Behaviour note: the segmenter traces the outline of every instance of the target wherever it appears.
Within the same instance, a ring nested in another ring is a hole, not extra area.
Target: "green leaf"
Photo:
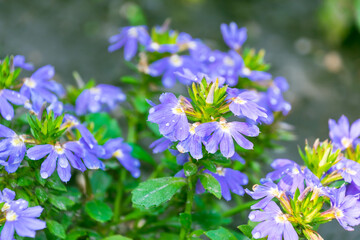
[[[86,122],[93,122],[94,124],[94,130],[95,132],[102,128],[103,126],[107,127],[103,137],[106,139],[111,138],[116,138],[121,136],[121,130],[116,120],[111,117],[108,113],[93,113],[95,114],[90,114],[86,116]]]
[[[51,233],[57,237],[62,238],[60,239],[65,239],[66,237],[66,235],[65,230],[61,224],[53,220],[48,220],[46,221],[47,225],[47,228],[50,232]]]
[[[65,186],[61,181],[57,174],[51,174],[53,175],[49,178],[48,178],[46,183],[49,188],[59,191],[64,192],[68,191],[67,190]]]
[[[107,237],[102,240],[133,240],[130,238],[128,238],[121,235],[116,235],[108,237]]]
[[[171,199],[174,194],[186,184],[186,179],[182,178],[174,177],[162,177],[164,178],[151,179],[145,182],[139,184],[137,188],[133,190],[132,195],[132,201],[135,206],[141,206],[146,208],[153,207],[157,206]]]
[[[157,164],[156,163],[152,156],[145,150],[140,146],[134,143],[130,143],[128,144],[132,147],[132,151],[131,154],[134,158],[142,160],[153,165]]]
[[[254,228],[250,226],[246,224],[247,225],[242,225],[238,226],[238,229],[246,236],[250,238],[252,238],[252,233],[251,233],[253,229]]]
[[[72,206],[76,203],[75,202],[68,198],[63,196],[59,196],[51,195],[49,197],[49,201],[52,205],[61,210],[67,210],[67,208]]]
[[[90,179],[90,182],[92,187],[93,193],[96,199],[103,200],[101,199],[105,198],[105,193],[110,186],[113,180],[112,179],[110,175],[104,171],[95,171],[92,175]]]
[[[17,185],[22,187],[26,186],[30,186],[33,181],[33,179],[29,176],[25,176],[18,178],[17,183]]]
[[[111,209],[108,205],[101,201],[97,200],[93,200],[86,203],[85,208],[85,210],[91,218],[95,220],[100,222],[104,222],[109,221],[112,217],[113,213]]]
[[[204,233],[208,237],[212,240],[237,240],[235,236],[228,230],[222,227],[220,227],[220,228],[216,230],[212,230]]]
[[[216,197],[219,199],[221,199],[221,187],[219,182],[211,175],[209,174],[205,173],[200,175],[200,180],[204,188],[211,193]]]
[[[137,78],[130,76],[124,76],[120,78],[120,81],[124,83],[131,84],[139,84],[139,80]]]
[[[186,162],[183,167],[184,168],[184,172],[185,176],[187,176],[188,177],[193,175],[196,174],[198,169],[196,164],[195,164],[191,162]]]
[[[147,113],[150,107],[145,98],[143,97],[145,96],[136,96],[134,99],[134,105],[137,111],[141,113]]]
[[[41,203],[45,202],[48,198],[48,194],[47,193],[43,188],[39,187],[38,187],[35,189],[35,193],[37,197]]]

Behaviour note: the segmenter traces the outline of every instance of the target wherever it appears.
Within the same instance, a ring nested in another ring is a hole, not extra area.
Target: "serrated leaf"
[[[209,174],[205,173],[200,175],[200,180],[204,188],[211,193],[216,197],[219,199],[221,199],[221,187],[219,182],[211,175]]]
[[[113,214],[112,210],[108,205],[101,201],[97,200],[93,200],[86,203],[85,208],[85,210],[91,218],[95,220],[100,222],[104,222],[108,221],[112,218]]]
[[[221,227],[218,229],[205,232],[205,235],[211,239],[212,240],[237,240],[235,236],[228,230],[222,227]]]
[[[57,237],[59,237],[61,239],[65,239],[66,237],[66,235],[65,230],[61,224],[53,220],[47,220],[46,222],[47,228],[50,232],[51,233]]]
[[[141,206],[146,208],[158,206],[163,203],[171,199],[174,194],[186,184],[186,179],[182,178],[174,177],[165,177],[163,178],[151,179],[145,182],[139,184],[137,188],[133,190],[132,195],[132,201],[135,206]]]

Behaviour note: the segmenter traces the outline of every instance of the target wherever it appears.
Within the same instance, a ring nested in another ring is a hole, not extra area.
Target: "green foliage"
[[[212,175],[205,173],[204,173],[200,175],[200,180],[205,189],[211,193],[216,197],[219,199],[221,199],[221,188],[220,184]]]
[[[56,221],[52,220],[48,220],[46,223],[49,231],[51,233],[55,236],[61,239],[65,239],[66,237],[65,229],[64,228],[61,224]]]
[[[7,88],[8,88],[13,85],[15,81],[18,77],[21,71],[21,69],[17,68],[18,69],[14,69],[13,64],[13,57],[11,56],[12,57],[7,57],[2,61],[0,61],[0,89]]]
[[[197,165],[191,162],[186,162],[183,167],[184,168],[184,172],[185,176],[189,177],[190,176],[191,176],[197,173],[198,169]]]
[[[132,239],[119,235],[115,235],[113,236],[107,237],[102,240],[130,240]]]
[[[237,240],[237,238],[228,230],[222,227],[218,228],[218,229],[205,232],[205,235],[211,239],[212,240]]]
[[[87,114],[85,118],[91,127],[90,128],[94,133],[96,131],[95,136],[99,144],[103,144],[107,139],[121,137],[121,130],[116,120],[113,118],[107,113],[95,113],[91,114]]]
[[[139,185],[132,193],[132,201],[135,207],[142,207],[146,208],[155,207],[171,199],[175,193],[185,185],[186,185],[186,181],[184,178],[172,177],[165,177],[163,178],[151,179],[141,183]]]
[[[87,202],[85,206],[85,210],[90,217],[96,221],[100,222],[104,222],[108,221],[112,218],[113,214],[112,210],[107,204],[102,201],[98,200],[93,200],[88,202]]]

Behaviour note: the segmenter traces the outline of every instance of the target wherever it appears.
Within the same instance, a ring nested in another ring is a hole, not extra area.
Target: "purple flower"
[[[282,239],[287,240],[298,240],[299,238],[293,226],[288,220],[287,215],[283,213],[276,203],[271,201],[264,209],[263,211],[258,210],[252,211],[249,215],[249,219],[254,222],[260,222],[252,231],[253,238],[258,239],[267,237],[267,239],[272,240],[278,240]]]
[[[234,156],[235,152],[233,137],[238,144],[238,145],[245,149],[253,149],[253,144],[242,135],[253,137],[258,136],[259,130],[257,126],[242,122],[228,122],[222,117],[219,122],[210,122],[202,124],[196,128],[196,134],[205,138],[204,143],[206,150],[210,153],[215,153],[218,149],[220,143],[220,150],[223,155],[228,158]]]
[[[42,163],[40,171],[41,177],[45,179],[52,175],[57,165],[57,171],[60,178],[63,182],[68,182],[71,177],[71,166],[83,172],[86,168],[81,159],[85,157],[85,152],[81,145],[77,142],[67,142],[64,144],[57,143],[54,145],[49,144],[41,145],[37,145],[27,150],[27,156],[32,160],[38,160],[48,156]]]
[[[241,92],[237,89],[232,89],[228,88],[228,97],[232,100],[229,106],[230,111],[234,113],[234,115],[239,116],[244,116],[254,121],[255,121],[260,117],[267,118],[266,109],[262,107],[261,107],[257,104],[255,102],[258,98],[258,94],[254,91],[243,91]]]
[[[25,61],[25,57],[21,55],[16,55],[15,57],[14,55],[13,63],[14,67],[18,67],[28,71],[33,71],[34,69],[34,68],[33,64],[29,63],[26,63]]]
[[[1,240],[10,240],[14,239],[14,233],[22,237],[28,237],[35,238],[36,232],[38,230],[44,229],[46,227],[46,223],[44,221],[37,219],[42,214],[43,208],[39,206],[32,207],[28,207],[28,202],[23,199],[15,200],[14,201],[15,193],[11,190],[4,188],[1,198],[1,202],[5,202],[1,210],[5,216],[5,223],[3,228],[1,232]]]
[[[231,195],[230,191],[238,195],[244,195],[245,191],[242,185],[246,185],[248,182],[248,177],[243,173],[239,171],[231,169],[232,168],[224,168],[220,166],[219,165],[216,169],[216,173],[210,172],[209,170],[205,170],[204,173],[207,173],[213,176],[219,183],[221,187],[221,191],[222,195],[226,201],[230,201],[231,199]],[[197,193],[201,193],[205,191],[202,187],[202,190],[198,185],[197,189]]]
[[[128,144],[124,142],[122,138],[114,138],[116,139],[111,139],[105,143],[104,148],[106,152],[105,156],[103,157],[106,159],[113,157],[117,158],[118,160],[124,167],[126,169],[131,173],[133,177],[138,178],[140,175],[140,169],[139,171],[140,164],[139,160],[134,158],[131,154],[132,150],[132,147]]]
[[[5,170],[10,173],[12,173],[16,171],[20,165],[24,157],[26,150],[26,148],[23,137],[18,135],[12,130],[0,124],[0,164],[4,166],[5,166]]]
[[[182,153],[190,152],[191,156],[196,159],[200,159],[203,157],[202,150],[202,137],[197,134],[196,133],[196,128],[201,124],[198,122],[193,124],[189,124],[189,131],[190,133],[186,139],[178,143],[177,148],[181,154]]]
[[[88,140],[87,142],[83,136],[80,140],[80,144],[81,144],[84,150],[84,158],[82,158],[86,168],[91,169],[100,169],[104,170],[105,168],[105,164],[98,158],[103,158],[105,154],[105,149],[101,146],[97,145],[97,143],[91,147],[90,146],[88,142]]]
[[[32,103],[40,105],[44,102],[52,103],[57,101],[57,95],[61,96],[64,95],[65,91],[62,85],[50,79],[54,78],[55,72],[54,67],[47,65],[40,68],[32,74],[30,78],[26,78],[23,85],[20,90],[20,93],[28,99],[31,99]]]
[[[136,54],[138,49],[138,43],[142,44],[143,45],[147,45],[150,40],[150,37],[147,31],[145,26],[128,26],[130,27],[125,27],[121,29],[119,34],[110,37],[109,41],[112,45],[109,46],[108,49],[109,52],[112,52],[121,48],[124,47],[124,57],[126,61],[130,61]]]
[[[24,105],[27,100],[27,98],[21,94],[15,91],[7,89],[4,89],[0,90],[0,110],[2,117],[9,121],[13,119],[14,115],[14,110],[13,106],[8,102],[10,102],[16,105]]]
[[[110,85],[104,84],[100,84],[95,87],[89,89],[85,89],[78,97],[76,100],[76,115],[83,115],[89,112],[94,113],[102,111],[108,111],[112,110],[116,107],[119,102],[123,102],[126,98],[126,96],[120,88]]]
[[[352,160],[347,159],[343,159],[334,166],[334,169],[338,170],[341,174],[341,175],[344,179],[344,181],[349,183],[353,182],[355,184],[360,187],[360,164]]]
[[[163,93],[159,99],[161,104],[152,107],[149,111],[148,121],[158,124],[160,133],[171,140],[171,141],[184,140],[188,137],[189,133],[189,126],[187,117],[185,113],[184,107],[182,105],[182,101],[177,99],[174,94],[170,93]]]
[[[246,193],[256,200],[261,199],[259,202],[251,206],[251,209],[262,209],[268,205],[274,197],[275,198],[280,198],[283,193],[284,195],[284,192],[278,185],[274,183],[270,180],[266,180],[262,185],[254,185],[252,193],[249,189],[245,189]]]
[[[163,137],[151,143],[150,148],[153,148],[153,153],[158,153],[163,152],[168,149],[172,145],[172,141],[165,137]]]
[[[275,171],[268,173],[266,177],[267,178],[272,180],[275,181],[280,179],[279,186],[285,191],[289,191],[293,194],[297,188],[298,189],[302,192],[304,189],[304,185],[305,175],[303,169],[296,163],[290,160],[286,159],[276,159],[271,165],[271,167],[276,170]]]
[[[228,53],[218,52],[214,52],[213,58],[217,60],[212,64],[209,64],[209,69],[214,69],[209,71],[217,71],[215,72],[217,73],[211,72],[210,76],[211,75],[219,75],[225,78],[228,85],[230,86],[234,86],[238,83],[238,79],[240,75],[240,71],[243,67],[244,63],[242,57],[236,52],[232,50],[231,49]]]
[[[360,143],[360,119],[356,120],[350,127],[349,121],[346,116],[342,115],[338,121],[337,124],[335,120],[331,119],[329,121],[329,128],[330,130],[329,135],[334,145],[338,148],[342,150],[352,147],[357,144]]]
[[[287,102],[284,99],[282,93],[288,90],[288,84],[285,78],[281,77],[276,77],[274,80],[273,85],[268,89],[267,94],[267,100],[269,107],[271,110],[276,112],[281,111],[286,116],[291,109],[291,105]]]
[[[169,56],[156,61],[152,63],[149,67],[149,74],[152,76],[156,77],[162,75],[162,82],[164,86],[164,87],[169,88],[173,87],[175,85],[176,81],[176,75],[173,73],[182,70],[183,68],[194,69],[196,65],[190,56],[183,56],[185,55],[180,56],[176,54]],[[190,81],[184,81],[185,79],[183,78],[178,79],[184,84],[189,84],[192,82]]]
[[[167,52],[171,53],[175,53],[179,51],[179,47],[175,44],[160,44],[156,42],[152,41],[148,43],[146,47],[146,50],[150,52],[156,52],[163,53]]]
[[[235,22],[231,22],[229,25],[225,24],[221,24],[221,32],[223,36],[225,42],[231,49],[238,50],[242,47],[247,38],[247,30],[244,26],[243,28],[238,28],[237,24]]]
[[[240,71],[240,76],[244,78],[247,78],[253,81],[259,81],[270,80],[272,77],[273,76],[269,73],[261,71],[251,70],[247,67],[244,64]]]
[[[358,202],[359,197],[352,195],[346,195],[346,187],[342,185],[342,187],[334,191],[334,197],[330,198],[331,202],[331,209],[326,212],[333,212],[340,225],[347,231],[351,231],[355,230],[352,227],[360,224],[360,202]]]

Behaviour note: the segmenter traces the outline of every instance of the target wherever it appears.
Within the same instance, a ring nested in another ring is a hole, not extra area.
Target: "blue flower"
[[[82,158],[83,161],[87,169],[100,169],[104,170],[105,168],[105,164],[98,158],[103,158],[106,153],[104,148],[103,147],[96,144],[97,145],[92,145],[91,147],[85,139],[83,136],[80,140],[80,144],[81,144],[83,148],[85,153],[84,158]]]
[[[189,125],[188,121],[183,104],[183,99],[178,100],[173,93],[163,93],[159,99],[161,104],[152,107],[149,111],[148,121],[158,124],[160,133],[172,141],[180,140],[180,141],[184,140],[188,137],[189,133]]]
[[[330,130],[329,135],[334,145],[338,148],[342,150],[352,147],[360,143],[360,119],[357,120],[350,126],[349,122],[346,116],[342,115],[338,121],[338,123],[336,123],[336,121],[332,119],[329,120],[329,128]]]
[[[89,112],[94,113],[102,111],[111,111],[116,107],[118,103],[122,102],[126,99],[126,95],[122,91],[120,88],[110,85],[104,84],[100,84],[95,87],[89,89],[85,89],[78,97],[76,100],[76,115],[84,115]]]
[[[140,175],[140,169],[139,171],[140,164],[139,160],[134,158],[131,154],[132,150],[132,147],[128,144],[124,142],[122,138],[114,138],[116,139],[111,139],[104,144],[104,148],[106,152],[105,156],[103,157],[106,159],[113,157],[117,158],[118,160],[124,167],[126,169],[131,173],[133,177],[138,178]]]
[[[149,67],[149,75],[156,77],[162,75],[162,82],[164,86],[164,87],[169,88],[173,87],[175,84],[177,79],[175,74],[173,73],[182,70],[183,68],[194,69],[196,65],[195,63],[190,56],[186,56],[184,55],[180,56],[176,54],[169,56],[156,61],[152,63]],[[186,81],[185,82],[183,78],[178,79],[184,84],[188,84],[192,83],[190,81]]]
[[[343,159],[334,166],[334,169],[338,170],[343,178],[344,178],[344,181],[350,183],[352,182],[359,187],[360,187],[360,164],[352,160],[347,159]]]
[[[263,211],[258,210],[252,211],[249,215],[249,219],[254,222],[260,222],[252,231],[253,238],[258,239],[267,237],[267,239],[272,240],[278,240],[282,239],[287,240],[298,240],[299,238],[293,226],[288,220],[288,216],[282,212],[276,203],[271,201],[264,209]]]
[[[9,121],[13,119],[14,115],[14,110],[13,106],[8,102],[10,102],[16,105],[23,105],[27,102],[27,98],[18,92],[12,90],[6,89],[1,89],[0,92],[0,110],[2,117]]]
[[[260,107],[255,101],[259,98],[258,94],[254,91],[241,91],[238,89],[234,89],[228,88],[227,90],[228,94],[228,98],[232,100],[229,106],[230,111],[234,113],[234,115],[239,116],[244,116],[254,121],[255,121],[260,117],[267,118],[266,109],[262,107]]]
[[[213,64],[209,64],[208,66],[210,70],[210,75],[219,75],[225,78],[226,79],[226,83],[230,86],[234,86],[238,83],[239,75],[240,77],[240,72],[244,65],[242,57],[236,52],[232,50],[231,49],[228,53],[218,52],[214,52],[213,58],[216,59]],[[212,72],[212,71],[216,71],[217,72]]]
[[[14,67],[22,68],[23,69],[29,71],[33,71],[34,67],[33,64],[29,63],[26,63],[25,61],[25,57],[21,55],[16,55],[15,57],[14,55],[13,63]]]
[[[334,197],[330,198],[331,202],[331,209],[330,209],[322,214],[326,214],[332,212],[339,223],[345,230],[350,231],[354,230],[352,227],[360,224],[360,202],[358,202],[359,197],[352,195],[346,195],[346,187],[342,185],[342,187],[334,191]]]
[[[26,150],[26,148],[23,137],[18,135],[12,130],[0,124],[0,164],[4,166],[5,166],[5,170],[10,173],[12,173],[16,171],[20,165],[24,157]]]
[[[259,130],[257,126],[242,122],[228,122],[222,117],[219,122],[210,122],[202,124],[196,128],[196,134],[197,134],[205,139],[204,142],[206,149],[209,153],[215,153],[218,149],[220,143],[220,150],[223,155],[228,158],[233,156],[235,153],[233,138],[234,138],[238,145],[245,149],[253,149],[253,144],[242,135],[253,137],[258,136]]]
[[[210,172],[209,170],[205,170],[204,173],[207,173],[213,176],[219,183],[221,187],[221,192],[223,197],[226,201],[230,201],[231,199],[231,192],[241,196],[245,193],[244,189],[241,185],[246,185],[248,182],[248,177],[243,173],[239,171],[231,169],[232,168],[224,168],[220,166],[219,165],[216,169],[216,173]],[[198,186],[197,193],[201,193],[202,191]]]
[[[284,99],[282,93],[288,90],[288,84],[285,78],[281,77],[276,77],[273,82],[273,85],[270,86],[267,92],[268,103],[271,110],[275,112],[281,111],[286,116],[291,109],[291,105],[287,102]]]
[[[57,143],[54,145],[49,144],[41,145],[37,145],[27,150],[27,156],[32,160],[38,160],[48,156],[43,162],[41,166],[40,173],[41,177],[45,179],[51,176],[55,170],[57,165],[57,171],[60,178],[63,182],[68,182],[71,177],[71,166],[83,172],[86,168],[81,159],[85,157],[85,152],[81,145],[77,142],[67,142],[64,144]]]
[[[270,80],[272,77],[273,76],[269,73],[261,71],[251,70],[247,67],[244,65],[243,65],[240,71],[239,75],[244,78],[247,78],[253,81],[259,81]]]
[[[188,136],[185,140],[181,141],[177,144],[177,148],[181,154],[182,153],[190,152],[191,156],[196,159],[200,159],[203,157],[202,150],[202,137],[196,134],[196,128],[201,124],[197,122],[193,124],[189,124],[189,130],[190,134]]]
[[[149,147],[153,149],[153,153],[158,153],[163,152],[168,149],[172,145],[172,141],[169,139],[165,137],[163,137],[151,143],[151,145]]]
[[[121,48],[124,47],[124,57],[126,61],[130,61],[136,54],[138,49],[138,43],[142,44],[143,45],[147,45],[150,40],[150,37],[147,31],[145,26],[128,26],[130,27],[125,27],[121,29],[119,34],[112,36],[109,40],[109,41],[112,45],[109,46],[108,49],[109,52],[112,52]]]
[[[163,53],[167,52],[171,53],[175,53],[179,51],[179,47],[175,44],[160,44],[156,42],[152,41],[148,43],[146,47],[146,50],[150,52],[156,52]]]
[[[265,180],[262,185],[254,185],[252,193],[249,189],[245,189],[246,193],[256,200],[261,199],[259,202],[251,206],[251,209],[262,209],[268,205],[274,197],[275,198],[280,198],[284,193],[284,191],[276,184],[270,180]]]
[[[225,42],[230,48],[235,50],[239,50],[247,39],[247,30],[245,27],[241,28],[238,28],[237,24],[235,22],[231,22],[229,25],[225,24],[221,24],[221,32],[223,36]]]
[[[23,199],[15,200],[14,201],[15,193],[10,190],[5,188],[1,196],[1,202],[5,202],[1,210],[1,211],[5,216],[5,223],[3,228],[1,232],[1,240],[13,240],[15,231],[16,231],[16,234],[22,237],[26,237],[35,238],[36,231],[46,228],[46,224],[44,221],[37,219],[42,214],[43,208],[39,206],[32,207],[28,207],[28,202]]]

